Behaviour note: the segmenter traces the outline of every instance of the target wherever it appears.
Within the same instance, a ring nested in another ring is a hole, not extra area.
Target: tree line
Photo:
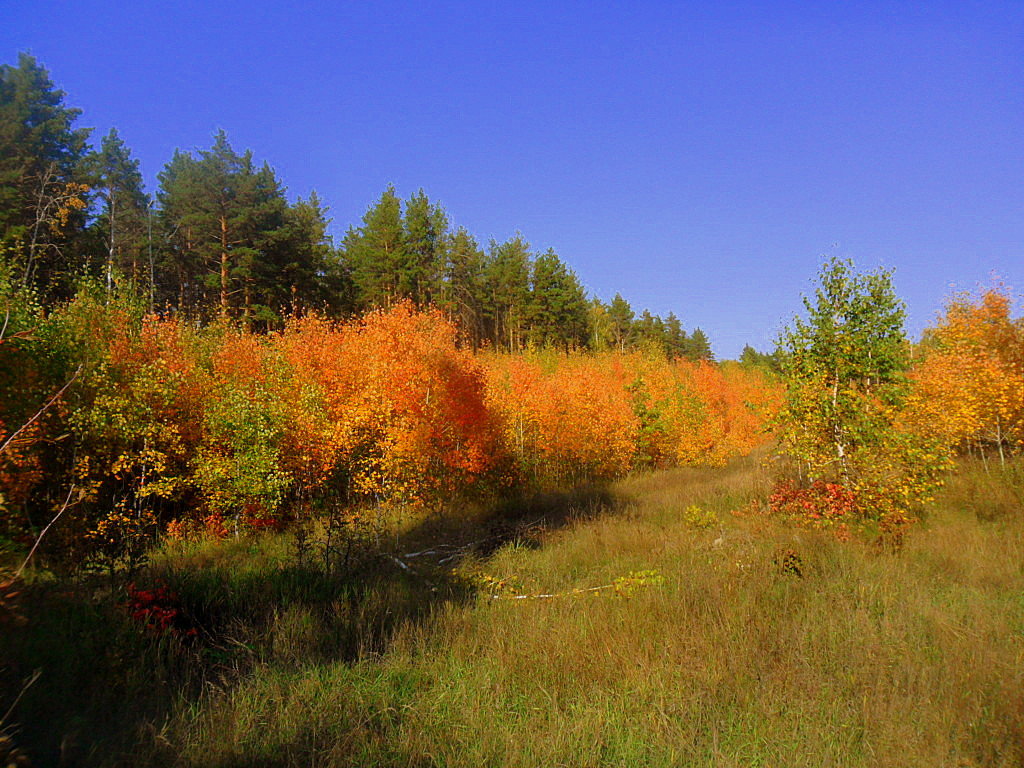
[[[710,343],[699,327],[688,334],[673,312],[664,319],[645,310],[638,315],[618,293],[609,303],[589,297],[578,277],[552,249],[535,252],[521,234],[483,247],[464,227],[452,225],[444,208],[420,190],[404,202],[390,185],[337,244],[328,233],[328,209],[315,193],[290,203],[285,187],[269,164],[256,162],[251,151],[237,152],[220,130],[207,150],[176,151],[159,174],[156,193],[147,193],[138,162],[115,128],[92,147],[89,129],[75,126],[82,111],[65,105],[65,94],[31,55],[21,53],[17,65],[0,65],[0,242],[4,258],[20,282],[47,305],[71,298],[84,278],[100,283],[109,292],[129,285],[156,311],[205,320],[229,316],[254,329],[279,328],[285,317],[313,309],[340,318],[410,300],[419,306],[437,306],[458,325],[462,345],[514,351],[531,346],[603,350],[654,347],[670,357],[712,359]]]

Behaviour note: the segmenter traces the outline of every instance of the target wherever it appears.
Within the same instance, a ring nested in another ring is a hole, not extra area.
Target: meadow
[[[151,571],[177,598],[202,637],[142,636],[112,593],[41,581],[26,589],[33,620],[3,635],[0,648],[18,676],[45,669],[17,703],[17,741],[43,765],[321,766],[334,765],[476,766],[775,765],[924,766],[1019,765],[1024,756],[1024,575],[1023,466],[1017,462],[1002,470],[966,460],[899,551],[790,526],[763,512],[770,481],[759,455],[718,467],[639,473],[604,487],[536,497],[518,505],[519,516],[480,509],[391,532],[398,538],[345,575],[328,573],[312,557],[297,561],[293,536],[270,533],[217,543],[168,544],[152,559]],[[409,554],[470,544],[457,559]]]

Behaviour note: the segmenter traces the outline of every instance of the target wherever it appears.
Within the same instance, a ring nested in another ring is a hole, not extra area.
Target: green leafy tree
[[[903,395],[908,346],[903,326],[905,311],[892,286],[891,271],[856,274],[852,262],[832,258],[822,267],[814,297],[803,297],[806,317],[797,317],[783,333],[780,346],[789,385],[788,420],[793,429],[787,431],[787,444],[814,472],[848,477],[861,450],[877,442],[879,433],[886,428],[885,410],[872,405],[875,400],[884,405],[897,405]]]
[[[590,332],[589,346],[593,351],[602,352],[610,350],[614,345],[612,324],[609,307],[595,296],[588,305],[588,325]]]
[[[782,335],[779,345],[787,387],[787,400],[781,416],[781,444],[796,461],[806,481],[835,481],[856,492],[862,516],[885,522],[905,523],[935,487],[944,464],[934,446],[926,439],[900,428],[900,414],[907,389],[905,376],[909,348],[904,329],[905,307],[894,292],[891,271],[856,272],[852,262],[833,258],[823,264],[813,297],[804,297],[804,317],[796,317]]]

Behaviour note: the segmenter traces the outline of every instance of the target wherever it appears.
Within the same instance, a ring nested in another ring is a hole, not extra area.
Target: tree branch
[[[60,509],[54,517],[40,533],[37,537],[33,545],[21,566],[17,570],[14,575],[14,579],[19,578],[39,546],[43,538],[49,530],[58,520],[70,505],[71,496],[75,487],[72,483],[64,503]]]
[[[81,364],[71,378],[61,388],[42,408],[18,429],[10,435],[7,438],[0,446],[0,454],[2,454],[15,439],[26,429],[38,419],[57,401],[76,379],[81,372],[83,366]]]

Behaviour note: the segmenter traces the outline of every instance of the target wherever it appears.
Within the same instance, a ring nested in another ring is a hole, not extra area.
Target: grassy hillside
[[[41,764],[93,764],[220,766],[667,766],[690,765],[1012,766],[1024,761],[1024,523],[1020,469],[989,475],[982,466],[965,465],[899,553],[788,528],[754,511],[769,485],[754,458],[724,468],[681,470],[634,476],[610,487],[518,505],[520,525],[489,526],[486,515],[432,521],[388,544],[400,560],[369,556],[344,574],[325,571],[310,554],[299,564],[291,540],[270,538],[168,549],[152,565],[187,608],[199,639],[155,641],[139,634],[111,602],[40,584],[22,603],[31,621],[0,638],[9,683],[44,669],[9,719],[21,724],[14,738]],[[459,544],[466,556],[438,564]],[[406,556],[432,547],[438,554]]]

